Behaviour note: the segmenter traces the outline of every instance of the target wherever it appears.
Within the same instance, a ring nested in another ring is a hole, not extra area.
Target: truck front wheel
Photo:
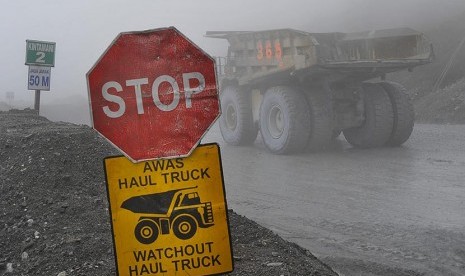
[[[251,104],[250,94],[245,93],[236,86],[226,86],[223,90],[221,96],[221,104],[222,114],[219,121],[220,130],[223,138],[228,144],[235,145],[244,145],[251,144],[256,138],[258,131],[253,121],[252,109]]]
[[[154,221],[150,220],[142,220],[136,225],[135,230],[135,236],[138,241],[143,244],[150,244],[154,242],[158,237],[159,233],[159,230],[157,225]]]
[[[181,215],[177,217],[176,217],[174,221],[173,220],[172,228],[174,233],[176,237],[180,239],[185,240],[192,238],[195,234],[197,229],[197,225],[196,221],[193,217],[186,215]]]
[[[279,86],[270,88],[266,91],[260,109],[260,132],[264,143],[268,150],[276,154],[284,154],[296,152],[304,149],[309,138],[311,125],[309,107],[304,95],[295,89],[285,86]]]
[[[375,83],[364,83],[362,92],[364,101],[364,107],[365,111],[364,116],[364,123],[359,127],[342,130],[347,141],[353,146],[361,148],[370,148],[383,146],[390,138],[394,123],[392,105],[388,95],[380,85]]]

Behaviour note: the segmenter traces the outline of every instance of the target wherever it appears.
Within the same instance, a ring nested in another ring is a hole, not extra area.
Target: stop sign
[[[167,28],[119,34],[87,74],[88,90],[93,128],[134,161],[139,161],[158,158],[186,157],[196,146],[200,140],[219,115],[219,103],[215,67],[213,59],[173,27]]]

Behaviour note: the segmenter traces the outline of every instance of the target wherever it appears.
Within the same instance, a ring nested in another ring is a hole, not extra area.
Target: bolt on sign
[[[138,163],[133,163],[125,157],[109,157],[104,159],[108,195],[112,228],[115,257],[118,275],[131,276],[154,275],[211,275],[231,272],[233,268],[232,251],[219,147],[217,144],[206,144],[196,148],[188,158],[150,160]]]

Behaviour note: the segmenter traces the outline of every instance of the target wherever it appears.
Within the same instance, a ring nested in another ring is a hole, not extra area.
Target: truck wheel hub
[[[141,229],[141,234],[144,238],[148,238],[152,236],[153,234],[153,230],[149,227],[145,227]]]
[[[185,222],[184,222],[180,224],[179,227],[180,232],[184,234],[189,233],[189,232],[191,229],[191,227],[189,223]]]
[[[271,136],[276,139],[280,137],[282,134],[284,130],[284,121],[283,114],[279,106],[275,105],[270,110],[268,118],[268,129]]]
[[[225,120],[227,128],[231,130],[235,130],[237,126],[237,122],[236,111],[233,105],[228,105],[226,109]]]

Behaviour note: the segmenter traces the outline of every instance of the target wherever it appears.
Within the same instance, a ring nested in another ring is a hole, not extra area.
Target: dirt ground
[[[104,157],[120,154],[88,126],[65,123],[53,123],[29,110],[12,110],[8,112],[0,112],[0,275],[115,275],[115,265],[102,161]],[[292,243],[287,242],[268,230],[230,210],[229,215],[235,270],[231,275],[338,275],[327,266],[315,258],[311,253]]]
[[[465,78],[463,78],[458,81],[434,93],[430,93],[415,100],[414,103],[417,121],[429,123],[454,124],[465,124]]]

